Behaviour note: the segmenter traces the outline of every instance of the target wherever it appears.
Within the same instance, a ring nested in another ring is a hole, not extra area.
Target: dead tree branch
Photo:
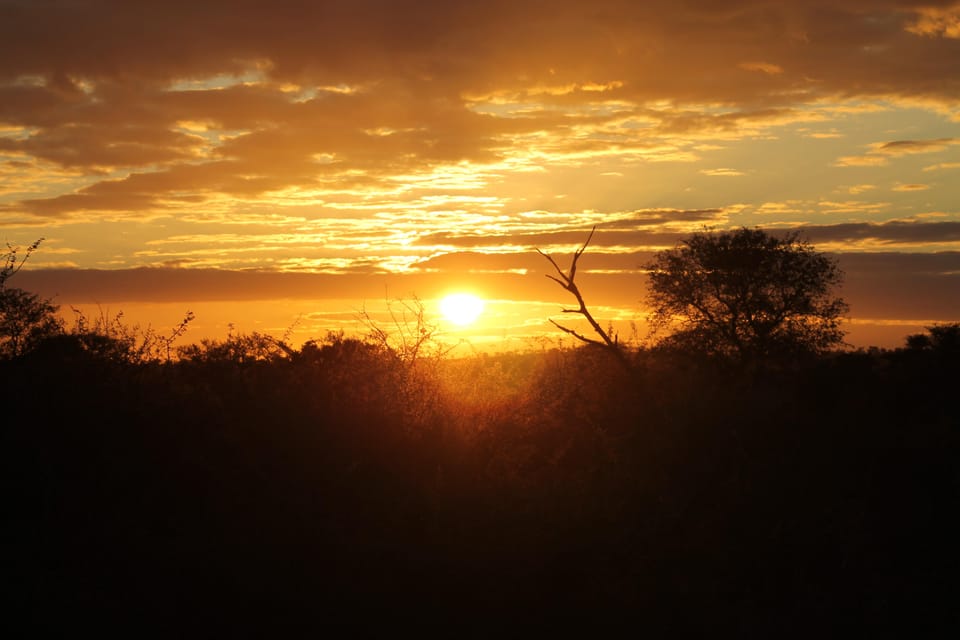
[[[613,339],[595,319],[589,310],[581,292],[575,281],[578,260],[582,255],[593,237],[596,227],[594,226],[583,245],[574,253],[569,271],[564,272],[552,257],[538,248],[537,252],[549,261],[556,271],[559,277],[549,274],[545,274],[548,278],[556,282],[564,289],[573,295],[578,304],[578,308],[565,308],[561,310],[565,313],[574,313],[582,315],[601,339],[592,338],[550,319],[551,323],[561,330],[586,343],[601,346],[612,352],[623,365],[628,363],[615,335]]]

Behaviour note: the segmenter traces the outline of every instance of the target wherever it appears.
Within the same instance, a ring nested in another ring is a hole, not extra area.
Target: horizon
[[[394,333],[406,306],[405,329],[416,324],[410,308],[422,304],[423,318],[441,343],[459,345],[458,352],[495,352],[540,349],[547,344],[558,346],[580,344],[549,323],[552,319],[583,329],[586,323],[562,313],[574,300],[541,273],[514,276],[524,281],[521,290],[542,290],[544,300],[498,299],[489,295],[497,283],[469,287],[451,288],[422,279],[387,277],[373,281],[366,290],[370,297],[348,297],[349,291],[337,287],[329,298],[312,298],[294,295],[306,287],[294,282],[284,288],[282,274],[178,270],[177,274],[158,270],[145,280],[142,273],[23,269],[13,281],[59,305],[59,314],[70,328],[78,310],[88,319],[122,317],[123,324],[154,329],[162,334],[178,325],[188,311],[195,316],[177,344],[186,345],[208,339],[221,341],[231,335],[259,333],[281,339],[296,349],[309,340],[323,341],[328,332],[341,332],[350,337],[368,336],[373,324]],[[924,332],[929,326],[954,322],[940,318],[948,314],[937,311],[951,300],[929,295],[929,290],[910,288],[917,284],[907,279],[887,293],[886,308],[919,309],[920,317],[888,321],[860,320],[852,312],[842,324],[846,335],[842,349],[903,348],[908,335]],[[654,338],[647,328],[647,310],[639,299],[631,306],[618,298],[607,304],[593,304],[597,292],[613,296],[645,293],[645,278],[622,277],[603,283],[604,275],[584,270],[578,274],[587,287],[600,284],[595,290],[585,289],[586,302],[603,326],[611,326],[624,344],[652,346]],[[444,294],[477,293],[486,305],[476,322],[462,327],[445,319],[440,308]],[[177,287],[178,278],[184,282],[205,280],[208,287],[215,284],[222,299],[203,294],[203,289]],[[421,298],[413,288],[420,284],[434,295]],[[323,279],[322,274],[298,274],[300,280]],[[130,287],[151,283],[137,296]],[[624,280],[641,285],[636,290],[621,286]],[[269,291],[283,292],[279,297],[269,297]],[[854,297],[854,307],[865,298]],[[589,255],[584,253],[584,264],[589,264]],[[869,291],[869,287],[862,283],[859,289]],[[157,281],[172,280],[159,287]]]

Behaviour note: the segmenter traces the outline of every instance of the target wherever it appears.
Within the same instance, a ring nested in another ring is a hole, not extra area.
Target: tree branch
[[[594,226],[583,245],[574,253],[569,271],[565,273],[551,256],[538,248],[536,251],[550,262],[559,276],[558,277],[546,273],[546,277],[552,280],[574,296],[579,305],[577,309],[562,308],[562,313],[578,313],[584,317],[601,340],[590,338],[551,319],[550,322],[563,331],[586,343],[604,347],[611,351],[624,366],[628,366],[626,358],[616,338],[612,338],[600,325],[591,314],[579,289],[574,280],[578,261],[588,246],[596,230],[596,226]]]

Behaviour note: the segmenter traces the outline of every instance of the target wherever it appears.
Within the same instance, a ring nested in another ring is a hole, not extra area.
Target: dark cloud
[[[893,253],[843,254],[839,256],[839,265],[846,275],[842,293],[851,305],[851,314],[856,317],[898,319],[932,319],[955,322],[960,316],[960,252],[946,252],[937,254],[899,254]]]
[[[59,269],[22,271],[19,286],[51,296],[66,303],[100,303],[158,301],[198,301],[251,300],[293,297],[349,297],[351,285],[344,279],[321,274],[309,274],[232,271],[204,269],[150,268],[146,269],[103,270]]]
[[[895,155],[906,153],[915,153],[941,149],[950,144],[954,144],[958,141],[953,138],[942,138],[931,140],[900,140],[892,141],[879,145],[878,152],[889,153]]]
[[[900,221],[891,221],[884,223],[854,223],[827,225],[813,225],[804,227],[804,231],[812,242],[850,242],[866,240],[874,240],[881,243],[900,244],[919,244],[960,242],[960,221],[928,222]]]
[[[960,252],[954,251],[920,253],[875,252],[838,254],[837,256],[842,263],[845,272],[849,275],[872,275],[879,278],[885,278],[897,273],[934,275],[935,276],[947,276],[960,274]]]
[[[872,240],[879,244],[914,244],[918,245],[960,242],[960,221],[928,222],[904,221],[891,221],[883,223],[844,223],[829,225],[806,225],[799,228],[804,238],[813,243],[850,243],[852,250],[856,250],[855,243]],[[689,229],[673,229],[663,224],[672,221],[694,222],[703,220],[705,228],[709,228],[709,222],[721,213],[720,209],[681,211],[638,213],[636,218],[625,218],[612,222],[599,224],[590,246],[599,249],[606,247],[642,247],[653,248],[674,246],[689,235]],[[446,232],[425,235],[419,239],[422,244],[482,249],[504,246],[544,248],[554,245],[575,245],[585,241],[590,231],[589,227],[579,226],[575,228],[558,228],[554,231],[506,234],[473,234]],[[775,234],[787,232],[773,227],[770,232]]]
[[[120,166],[133,167],[188,159],[192,156],[191,149],[197,147],[197,141],[181,133],[159,128],[148,129],[134,126],[105,126],[101,128],[75,124],[69,127],[63,127],[41,132],[21,140],[0,139],[0,151],[18,152],[56,163],[65,168],[106,168]]]
[[[957,79],[947,79],[958,49],[950,38],[922,37],[907,30],[929,3],[921,5],[885,0],[785,2],[698,2],[599,0],[588,5],[570,0],[550,3],[496,0],[481,5],[465,0],[434,2],[383,0],[298,2],[212,1],[207,2],[90,0],[0,5],[0,75],[51,74],[100,78],[136,78],[162,81],[247,71],[256,61],[275,79],[357,83],[390,77],[431,78],[444,95],[456,90],[522,86],[531,80],[593,82],[624,80],[624,93],[660,97],[704,98],[784,95],[784,89],[827,85],[828,90],[883,92],[897,86],[914,93],[938,91],[956,95]],[[759,73],[748,70],[762,64],[777,66],[783,73]]]
[[[430,297],[450,285],[449,274],[393,274],[389,273],[333,274],[252,271],[236,271],[212,269],[142,268],[109,270],[79,269],[33,269],[21,271],[17,276],[17,286],[51,298],[58,304],[110,304],[126,302],[177,302],[274,300],[285,299],[341,299],[382,301],[386,298]],[[460,281],[461,286],[476,283],[492,293],[499,291],[534,295],[543,283],[532,275],[502,274],[480,274]]]

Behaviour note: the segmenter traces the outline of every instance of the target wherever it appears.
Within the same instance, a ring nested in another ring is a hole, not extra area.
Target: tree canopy
[[[660,252],[645,267],[649,273],[648,300],[655,330],[673,329],[661,343],[690,351],[725,356],[744,361],[825,351],[842,343],[844,334],[840,325],[849,306],[832,292],[842,281],[843,276],[835,260],[817,251],[794,230],[777,236],[760,229],[742,228],[728,231],[695,233],[672,249]]]

